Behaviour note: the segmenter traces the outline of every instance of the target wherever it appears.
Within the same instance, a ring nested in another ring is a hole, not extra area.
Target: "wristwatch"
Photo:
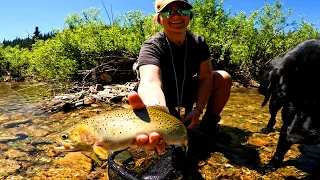
[[[197,110],[201,113],[199,114],[203,114],[203,110],[199,109],[201,108],[195,107],[194,110]]]

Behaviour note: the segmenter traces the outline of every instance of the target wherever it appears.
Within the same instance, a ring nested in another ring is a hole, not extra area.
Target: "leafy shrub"
[[[65,18],[65,27],[60,31],[55,29],[54,36],[46,41],[38,39],[33,45],[31,50],[18,47],[4,47],[0,44],[0,77],[9,72],[44,80],[57,79],[68,79],[78,71],[92,68],[107,61],[109,55],[129,55],[137,58],[142,43],[155,33],[162,30],[160,26],[153,23],[153,15],[144,15],[139,11],[130,11],[112,20],[110,24],[105,23],[99,14],[102,10],[91,8],[78,14],[71,14]],[[300,25],[296,21],[288,22],[293,9],[286,9],[283,4],[277,1],[271,5],[267,3],[262,7],[248,15],[244,11],[232,15],[230,9],[224,10],[223,1],[209,0],[192,0],[194,17],[191,21],[189,27],[193,32],[204,36],[211,52],[214,68],[227,70],[232,75],[234,80],[242,80],[259,79],[261,69],[268,60],[292,48],[298,43],[307,39],[318,37],[320,32],[314,25],[305,21],[302,16]]]

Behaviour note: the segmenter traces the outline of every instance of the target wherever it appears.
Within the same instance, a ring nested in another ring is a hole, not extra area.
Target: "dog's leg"
[[[285,129],[287,128],[282,127],[281,130],[280,136],[278,142],[277,148],[275,153],[273,157],[269,163],[269,165],[271,165],[275,167],[281,167],[285,155],[290,148],[292,144],[292,143],[287,141],[285,132],[286,133]]]

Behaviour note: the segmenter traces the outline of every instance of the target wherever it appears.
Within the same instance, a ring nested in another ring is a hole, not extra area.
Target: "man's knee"
[[[213,84],[213,89],[222,88],[220,87],[224,88],[229,89],[232,87],[232,79],[230,75],[230,74],[225,71],[221,70],[217,70],[219,71],[213,71],[213,79],[214,83]]]

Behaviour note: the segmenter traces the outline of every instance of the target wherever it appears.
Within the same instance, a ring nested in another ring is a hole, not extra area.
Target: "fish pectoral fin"
[[[109,159],[108,158],[108,151],[106,150],[101,146],[94,146],[93,149],[94,153],[96,153],[100,159],[105,160]]]

